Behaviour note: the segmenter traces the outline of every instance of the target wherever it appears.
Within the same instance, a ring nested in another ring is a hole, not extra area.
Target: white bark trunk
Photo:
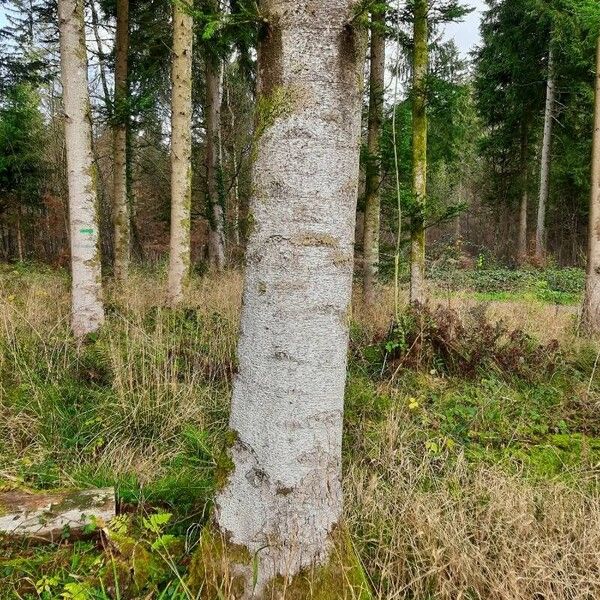
[[[222,92],[222,64],[215,65],[208,56],[206,68],[207,101],[206,112],[206,129],[207,135],[206,150],[207,184],[211,217],[209,240],[209,257],[211,266],[221,272],[225,266],[225,248],[224,213],[219,194],[219,175],[221,166],[220,145],[220,123]]]
[[[171,225],[168,294],[170,303],[175,307],[183,300],[184,290],[189,274],[190,262],[191,192],[191,158],[192,66],[193,18],[178,1],[173,4],[173,47],[172,70],[172,114],[171,118],[172,130],[171,153]]]
[[[595,118],[593,142],[592,173],[590,205],[588,253],[586,288],[583,319],[586,327],[590,332],[600,333],[600,37],[597,48],[597,62],[595,108]]]
[[[545,259],[546,252],[545,241],[546,235],[545,231],[546,211],[547,203],[549,195],[550,171],[553,126],[556,91],[554,76],[554,55],[552,47],[549,52],[548,67],[548,75],[544,127],[540,175],[540,186],[538,208],[536,238],[536,259],[541,262]]]
[[[61,59],[61,68],[65,117],[65,133],[68,175],[72,282],[72,328],[75,335],[81,337],[98,329],[104,321],[104,313],[102,301],[101,269],[98,243],[96,176],[92,152],[92,134],[87,73],[87,59],[84,29],[84,0],[59,0],[58,5]]]
[[[238,438],[230,451],[235,467],[217,500],[217,520],[229,541],[258,554],[258,589],[278,574],[290,577],[305,568],[328,559],[330,536],[341,516],[341,452],[343,405],[347,360],[348,325],[353,269],[353,244],[358,174],[362,65],[363,56],[362,36],[348,24],[355,3],[351,0],[309,1],[265,0],[261,6],[270,26],[259,48],[259,92],[269,115],[259,142],[254,170],[254,193],[251,206],[253,227],[249,240],[239,350],[239,372],[234,385],[230,426]],[[251,581],[252,564],[239,569]]]
[[[127,194],[127,133],[128,113],[127,104],[128,86],[127,82],[128,72],[129,20],[128,18],[129,4],[128,0],[117,0],[116,58],[115,63],[115,107],[113,135],[114,152],[113,175],[113,217],[114,239],[114,271],[115,279],[120,282],[126,280],[129,266],[130,252],[130,223]]]

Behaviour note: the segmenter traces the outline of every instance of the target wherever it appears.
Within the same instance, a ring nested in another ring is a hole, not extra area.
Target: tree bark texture
[[[351,24],[355,1],[263,0],[260,8],[268,23],[259,47],[259,137],[253,171],[253,190],[239,349],[239,371],[234,384],[230,425],[235,438],[231,451],[233,468],[216,501],[218,526],[232,544],[244,547],[259,561],[256,594],[278,575],[293,576],[305,568],[328,560],[332,535],[342,512],[341,461],[343,403],[347,362],[348,326],[353,270],[353,249],[359,161],[362,72],[364,53],[363,34]],[[235,566],[251,584],[253,571],[252,564]]]

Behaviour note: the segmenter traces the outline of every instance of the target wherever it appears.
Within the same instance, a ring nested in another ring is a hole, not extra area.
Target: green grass
[[[438,288],[438,294],[449,293],[459,293],[483,302],[503,301],[518,302],[538,302],[557,305],[575,305],[580,304],[585,285],[585,273],[583,269],[571,268],[558,269],[536,270],[478,269],[469,271],[443,270],[433,270],[432,281]]]

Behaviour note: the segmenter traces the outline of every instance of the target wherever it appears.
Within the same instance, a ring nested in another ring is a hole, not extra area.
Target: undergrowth
[[[353,323],[345,422],[344,457],[347,524],[375,598],[517,600],[586,599],[600,596],[598,466],[600,462],[600,408],[596,345],[566,333],[556,341],[547,335],[553,311],[512,312],[512,320],[503,322],[492,312],[466,304],[455,310],[433,306],[405,311],[391,326],[387,318],[391,308],[384,303],[378,316],[357,310]],[[68,280],[64,274],[42,269],[3,269],[0,296],[0,486],[34,488],[116,486],[122,516],[110,524],[99,523],[87,539],[74,541],[68,533],[54,546],[0,541],[0,598],[86,599],[131,598],[190,599],[186,575],[203,526],[209,518],[216,484],[216,468],[225,440],[231,382],[236,368],[235,351],[242,279],[235,273],[193,280],[185,310],[168,310],[155,274],[133,273],[126,291],[108,290],[109,317],[105,329],[78,349],[68,333]],[[551,285],[569,294],[570,276]]]

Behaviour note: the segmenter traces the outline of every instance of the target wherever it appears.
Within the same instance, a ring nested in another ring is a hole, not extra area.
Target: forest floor
[[[597,343],[577,336],[577,314],[584,274],[577,270],[519,271],[485,270],[433,274],[431,306],[418,310],[404,309],[393,327],[394,290],[387,286],[375,311],[363,310],[357,296],[352,324],[344,442],[344,478],[347,528],[376,598],[427,600],[589,600],[600,597],[600,382]],[[233,272],[220,277],[193,278],[186,310],[166,310],[158,273],[135,272],[126,290],[108,292],[109,321],[103,331],[79,351],[69,335],[68,275],[40,267],[4,266],[0,276],[0,489],[116,486],[122,516],[108,525],[109,537],[90,531],[86,539],[72,540],[68,531],[54,545],[0,540],[0,598],[86,599],[127,598],[191,599],[186,577],[198,535],[209,516],[225,440],[241,292],[241,275]]]

